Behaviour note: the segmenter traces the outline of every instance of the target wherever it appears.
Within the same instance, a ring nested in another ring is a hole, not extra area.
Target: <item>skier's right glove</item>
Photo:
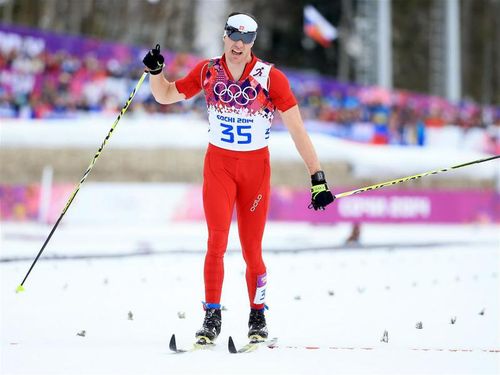
[[[333,202],[335,198],[329,190],[326,181],[325,175],[323,171],[319,171],[311,176],[311,185],[312,183],[311,192],[311,203],[308,208],[312,208],[315,210],[324,210],[327,205]]]
[[[157,74],[161,73],[162,70],[164,66],[164,58],[160,53],[160,46],[158,43],[155,48],[149,51],[146,55],[143,60],[144,65],[149,69],[149,73],[153,75],[157,75]]]

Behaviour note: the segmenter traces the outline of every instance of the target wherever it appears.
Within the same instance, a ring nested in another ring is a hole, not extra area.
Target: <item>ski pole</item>
[[[439,169],[397,179],[368,186],[353,190],[337,194],[335,194],[335,198],[340,198],[373,190],[388,186],[390,186],[412,180],[415,180],[426,176],[433,175],[449,171],[471,165],[481,163],[492,160],[500,158],[500,155],[497,155],[490,157],[469,162],[453,166],[447,168]]]
[[[49,234],[20,285],[16,288],[16,292],[20,292],[24,291],[24,284],[33,268],[34,267],[45,248],[66,212],[70,206],[82,185],[90,173],[102,151],[107,142],[110,138],[116,126],[124,114],[127,110],[135,95],[139,89],[148,73],[144,72],[130,95],[127,101],[121,110],[104,140],[92,160],[70,197],[60,215]]]

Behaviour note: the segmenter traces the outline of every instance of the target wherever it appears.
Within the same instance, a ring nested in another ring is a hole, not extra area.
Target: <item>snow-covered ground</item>
[[[271,337],[278,337],[278,347],[243,355],[232,355],[227,352],[227,336],[232,335],[238,347],[245,342],[248,306],[244,274],[245,266],[240,253],[236,229],[230,233],[223,293],[223,329],[215,350],[178,355],[170,353],[167,343],[174,332],[179,346],[188,348],[202,321],[203,278],[202,274],[206,232],[204,223],[170,222],[166,214],[163,222],[145,222],[154,216],[141,204],[143,216],[138,216],[127,200],[129,214],[112,208],[103,220],[76,220],[82,217],[91,218],[106,200],[97,201],[89,181],[69,211],[25,284],[26,292],[14,293],[52,227],[0,222],[0,304],[0,374],[326,374],[500,374],[500,287],[499,283],[500,243],[498,225],[363,225],[360,246],[344,246],[351,229],[348,224],[326,225],[269,222],[264,239],[265,259],[268,267],[267,316]],[[489,156],[477,151],[474,139],[449,141],[424,148],[363,146],[315,133],[311,134],[321,160],[345,160],[351,163],[356,177],[390,176],[399,177],[445,167]],[[114,119],[100,119],[92,124],[87,120],[46,124],[27,121],[0,124],[2,148],[43,147],[88,147],[97,149]],[[206,122],[183,117],[144,119],[126,116],[108,147],[160,147],[205,148],[206,144]],[[271,152],[274,159],[298,159],[297,153],[287,133],[275,131],[271,139]],[[453,176],[499,179],[499,160],[453,171]],[[147,208],[166,213],[169,202],[163,201]],[[388,343],[380,341],[387,330]]]
[[[1,223],[1,339],[0,374],[377,374],[500,374],[499,278],[500,244],[498,225],[437,226],[417,225],[366,225],[362,227],[361,246],[344,247],[343,242],[350,232],[349,225],[311,225],[300,223],[268,223],[264,244],[269,278],[267,298],[270,335],[279,338],[277,349],[262,348],[250,354],[232,355],[227,352],[227,338],[232,335],[238,347],[245,342],[248,306],[244,276],[244,263],[238,249],[237,232],[231,232],[223,293],[223,328],[215,350],[180,354],[169,353],[168,343],[172,333],[176,333],[178,346],[188,347],[202,321],[203,278],[203,253],[206,231],[204,223],[180,223],[159,227],[61,225],[25,283],[26,292],[14,293],[48,234],[50,227],[23,224]],[[388,331],[388,343],[381,341],[384,331]],[[30,260],[5,262],[13,258],[26,258]],[[48,260],[56,255],[69,259]],[[77,258],[91,254],[96,258]],[[422,329],[415,328],[422,321]],[[85,336],[76,335],[84,330]]]

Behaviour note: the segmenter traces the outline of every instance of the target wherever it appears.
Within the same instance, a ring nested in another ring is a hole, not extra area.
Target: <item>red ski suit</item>
[[[282,72],[268,64],[262,62],[252,55],[252,60],[247,64],[239,81],[234,80],[227,66],[224,54],[221,58],[201,61],[187,76],[175,82],[177,90],[185,95],[187,99],[204,90],[210,122],[209,143],[204,162],[203,200],[208,232],[207,251],[204,264],[205,298],[207,304],[220,304],[224,272],[223,257],[227,247],[228,235],[234,208],[236,204],[239,236],[244,259],[246,263],[246,279],[251,309],[260,309],[264,307],[266,276],[266,267],[262,258],[262,240],[269,205],[270,189],[270,173],[269,152],[267,146],[272,118],[274,110],[286,111],[297,104],[286,77]],[[262,79],[262,71],[267,69],[268,75]]]

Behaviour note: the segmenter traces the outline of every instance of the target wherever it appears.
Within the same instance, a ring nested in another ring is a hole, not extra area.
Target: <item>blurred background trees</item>
[[[359,28],[369,21],[370,14],[363,14],[362,9],[377,0],[231,0],[4,0],[0,0],[0,21],[6,24],[19,24],[71,34],[78,34],[137,45],[151,46],[158,42],[169,49],[206,55],[221,50],[219,40],[213,38],[222,33],[225,16],[232,11],[251,12],[259,21],[259,36],[254,48],[257,55],[280,66],[322,73],[344,81],[363,83],[356,65],[367,41],[359,37]],[[437,94],[443,72],[438,69],[442,45],[443,21],[442,6],[446,0],[391,0],[393,88]],[[462,96],[483,104],[500,104],[500,24],[497,20],[500,13],[500,0],[459,0]],[[324,48],[306,37],[303,32],[303,7],[308,4],[314,5],[339,31],[339,37],[330,48]],[[204,48],[209,43],[213,49]]]

